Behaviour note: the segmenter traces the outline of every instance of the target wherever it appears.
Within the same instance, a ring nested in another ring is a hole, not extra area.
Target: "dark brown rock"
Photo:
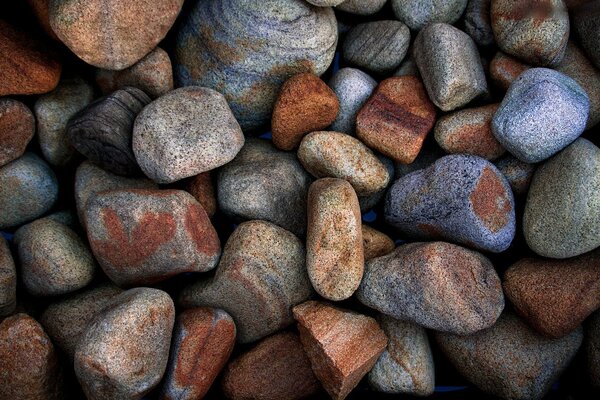
[[[19,101],[8,98],[0,98],[0,167],[18,158],[23,155],[28,144],[33,137],[35,130],[35,120],[32,112],[27,106]]]

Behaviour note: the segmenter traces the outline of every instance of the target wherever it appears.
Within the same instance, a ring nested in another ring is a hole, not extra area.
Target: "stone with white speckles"
[[[351,68],[342,68],[334,75],[328,83],[338,98],[340,106],[336,119],[331,126],[331,130],[353,135],[356,127],[356,116],[361,107],[367,100],[377,85],[377,82],[370,76],[359,69]]]
[[[467,4],[467,0],[390,0],[396,17],[407,24],[411,30],[418,31],[430,23],[441,22],[452,24],[460,18],[464,11]]]

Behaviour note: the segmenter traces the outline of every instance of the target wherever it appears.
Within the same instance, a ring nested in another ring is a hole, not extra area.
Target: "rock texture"
[[[28,144],[33,137],[35,130],[35,120],[32,112],[26,105],[19,101],[9,98],[0,98],[0,167],[22,156],[24,153]]]
[[[496,161],[495,164],[498,169],[505,177],[509,183],[515,196],[522,196],[528,194],[529,187],[535,171],[535,165],[531,164],[525,163],[510,155],[508,155]]]
[[[16,294],[17,278],[15,264],[7,242],[5,238],[0,236],[0,318],[12,314],[16,306]]]
[[[362,225],[363,249],[365,262],[377,257],[380,257],[393,251],[395,247],[394,241],[389,236],[367,225],[363,224]]]
[[[470,35],[477,45],[485,47],[493,45],[495,42],[494,34],[491,25],[490,11],[491,7],[491,0],[469,0],[464,14],[465,22],[465,32]]]
[[[530,68],[530,66],[500,51],[498,51],[491,60],[490,65],[490,76],[494,84],[503,91],[507,91],[514,80],[516,80],[522,73]]]
[[[368,15],[373,14],[381,10],[387,1],[388,0],[346,0],[335,7],[339,10],[350,13],[360,15]]]
[[[436,22],[443,22],[452,24],[460,18],[464,11],[468,0],[391,0],[392,7],[395,15],[402,21],[408,25],[412,30],[419,31],[428,24]]]
[[[370,76],[359,69],[351,68],[342,68],[335,73],[328,84],[331,88],[337,97],[339,102],[339,111],[335,120],[331,125],[331,130],[345,133],[350,135],[354,135],[356,126],[356,116],[358,112],[370,96],[378,83]]]
[[[590,59],[598,69],[600,67],[600,52],[597,45],[600,34],[599,24],[600,16],[600,6],[595,2],[591,1],[587,1],[572,9],[573,27],[574,32],[579,39],[583,47]]]
[[[196,177],[191,178],[186,187],[186,189],[202,206],[205,210],[208,216],[212,218],[217,210],[217,201],[215,191],[210,172],[205,172],[194,176]]]

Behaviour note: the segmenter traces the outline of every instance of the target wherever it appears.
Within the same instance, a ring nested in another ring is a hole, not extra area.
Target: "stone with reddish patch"
[[[395,246],[394,241],[387,235],[363,223],[362,226],[363,248],[365,262],[371,259],[379,257],[389,253],[394,250]]]
[[[216,232],[202,206],[189,193],[178,190],[122,189],[102,192],[91,198],[85,205],[84,219],[90,245],[95,256],[106,274],[118,285],[127,286],[155,283],[183,272],[205,272],[215,267],[220,254],[220,242]]]
[[[27,106],[19,101],[8,98],[0,98],[0,167],[22,156],[35,131],[35,120],[32,112]]]
[[[507,91],[513,81],[517,79],[519,75],[531,67],[515,58],[500,51],[498,51],[494,56],[490,62],[490,76],[493,82],[496,86],[504,91]]]
[[[187,184],[186,189],[203,207],[209,217],[213,217],[217,209],[217,203],[215,191],[210,172],[204,172],[190,179]]]
[[[507,155],[494,162],[499,171],[503,174],[509,183],[515,196],[522,196],[527,194],[535,169],[535,165],[523,162],[510,155]]]

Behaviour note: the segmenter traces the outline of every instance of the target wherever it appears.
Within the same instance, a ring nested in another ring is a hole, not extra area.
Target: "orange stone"
[[[363,224],[362,227],[362,231],[364,255],[365,262],[369,260],[389,253],[395,249],[395,243],[389,236],[367,225]]]
[[[374,318],[338,308],[323,302],[308,301],[293,308],[294,317],[298,322],[298,327],[302,343],[311,363],[313,371],[333,400],[342,400],[354,389],[363,377],[372,369],[380,355],[385,350],[388,341],[386,336]]]
[[[191,178],[187,185],[186,189],[203,207],[209,217],[213,217],[217,209],[217,200],[216,200],[214,188],[209,171],[208,171]]]
[[[500,51],[498,51],[491,61],[490,64],[490,76],[495,85],[505,91],[509,88],[510,84],[522,73],[531,67],[514,58]]]
[[[496,233],[505,227],[509,221],[512,210],[511,200],[503,183],[498,173],[493,171],[491,168],[486,166],[483,170],[475,187],[469,196],[469,199],[474,213],[486,228],[488,228],[491,232]]]

